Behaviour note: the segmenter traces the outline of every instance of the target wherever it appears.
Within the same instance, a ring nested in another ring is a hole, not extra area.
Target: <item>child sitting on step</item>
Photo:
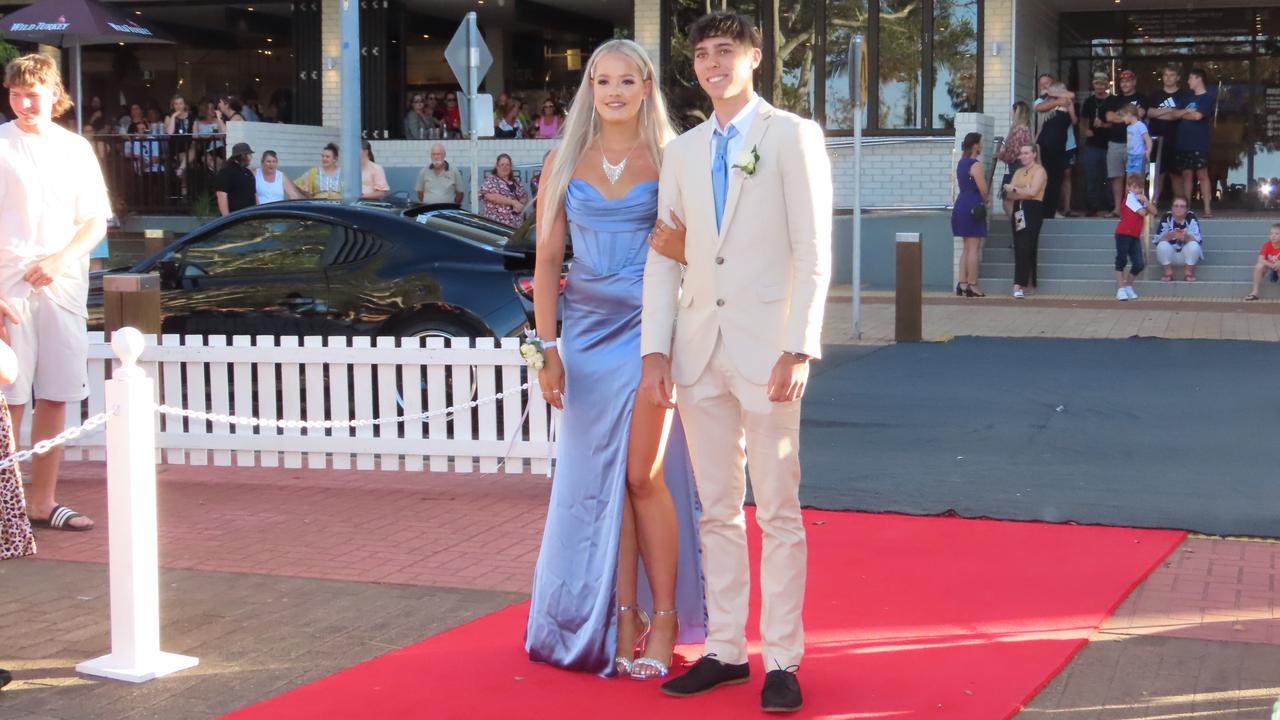
[[[1275,223],[1270,228],[1269,240],[1262,245],[1253,273],[1251,292],[1243,300],[1248,301],[1259,301],[1260,284],[1264,275],[1268,275],[1271,282],[1280,282],[1280,223]]]
[[[1148,199],[1143,193],[1143,175],[1136,173],[1127,173],[1126,178],[1127,195],[1121,209],[1121,216],[1115,230],[1116,252],[1115,263],[1116,299],[1120,301],[1133,300],[1139,298],[1132,284],[1145,267],[1145,254],[1141,239],[1144,225],[1144,216],[1156,213]]]

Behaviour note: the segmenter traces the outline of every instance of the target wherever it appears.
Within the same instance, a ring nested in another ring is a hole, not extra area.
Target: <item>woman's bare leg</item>
[[[637,396],[633,413],[628,453],[627,486],[634,517],[638,544],[654,599],[654,611],[670,611],[675,609],[675,593],[679,539],[674,503],[664,480],[663,462],[671,415],[670,411],[652,404],[646,399]],[[653,627],[643,655],[669,664],[678,633],[678,620],[673,614],[653,617]]]
[[[982,238],[976,237],[968,237],[963,239],[964,251],[962,270],[966,283],[974,287],[978,286],[979,279],[980,253]]]
[[[635,607],[637,603],[638,550],[634,514],[628,493],[624,493],[624,503],[619,550],[616,591],[618,607]],[[622,657],[631,660],[635,655],[635,647],[640,634],[643,630],[639,613],[632,611],[618,614],[617,623],[617,643],[615,657]]]

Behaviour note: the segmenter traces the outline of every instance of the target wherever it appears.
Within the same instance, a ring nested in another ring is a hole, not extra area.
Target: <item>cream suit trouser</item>
[[[763,660],[767,671],[800,664],[804,645],[802,618],[806,573],[806,543],[798,492],[801,473],[798,452],[801,402],[773,403],[768,399],[766,386],[752,384],[737,372],[719,338],[709,363],[695,384],[679,387],[678,402],[687,437],[702,509],[700,528],[708,613],[708,636],[703,651],[728,664],[746,664],[748,655],[745,633],[751,589],[744,509],[746,480],[745,467],[749,462],[757,521],[763,533],[761,576]]]

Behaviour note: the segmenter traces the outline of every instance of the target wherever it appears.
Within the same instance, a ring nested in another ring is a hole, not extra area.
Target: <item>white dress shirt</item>
[[[754,91],[751,99],[728,124],[722,128],[713,111],[712,120],[716,131],[727,133],[729,125],[735,127],[738,133],[727,142],[726,155],[730,168],[735,163],[735,159],[744,146],[761,99]],[[717,133],[713,131],[710,146],[711,160],[714,167],[716,146],[718,141]]]

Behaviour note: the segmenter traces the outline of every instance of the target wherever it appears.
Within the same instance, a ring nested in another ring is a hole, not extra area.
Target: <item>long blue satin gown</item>
[[[640,331],[643,274],[647,251],[646,237],[657,216],[657,182],[640,183],[622,198],[610,200],[584,180],[572,179],[565,194],[565,209],[574,255],[565,289],[563,329],[559,347],[567,375],[554,478],[540,555],[536,566],[525,646],[531,659],[567,669],[612,675],[616,641],[616,579],[623,508],[630,423],[641,372]],[[677,599],[681,643],[701,642],[705,637],[706,617],[697,526],[700,511],[683,429],[677,416],[672,423],[664,462],[665,478],[676,506],[679,528]],[[639,604],[651,613],[654,609],[641,562]]]

